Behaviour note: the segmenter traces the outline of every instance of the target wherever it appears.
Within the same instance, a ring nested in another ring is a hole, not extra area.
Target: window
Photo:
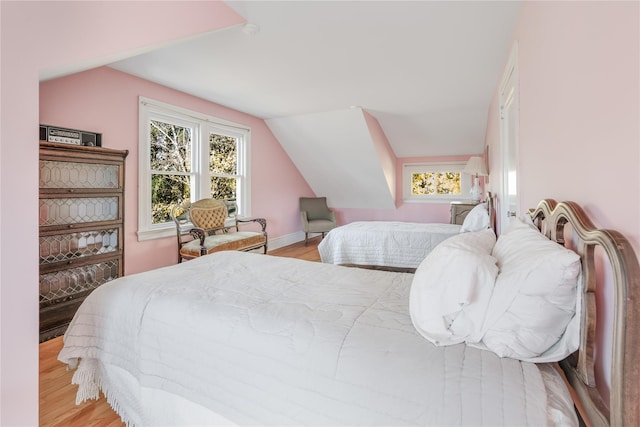
[[[139,184],[139,241],[172,235],[175,231],[175,226],[170,217],[171,206],[187,200],[193,201],[210,197],[231,201],[239,215],[250,216],[249,161],[249,129],[226,121],[140,97]]]
[[[470,178],[463,176],[464,162],[435,163],[409,164],[403,164],[403,200],[411,202],[447,201],[464,199],[470,191]]]

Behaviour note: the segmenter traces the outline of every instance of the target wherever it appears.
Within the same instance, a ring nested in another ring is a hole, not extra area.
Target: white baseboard
[[[305,234],[301,231],[294,233],[274,238],[268,238],[268,250],[273,250],[299,242],[304,240]]]

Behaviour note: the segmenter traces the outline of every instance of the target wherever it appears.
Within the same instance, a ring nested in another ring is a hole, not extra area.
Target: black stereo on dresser
[[[44,141],[56,143],[60,143],[85,146],[93,146],[98,147],[102,146],[102,134],[98,133],[66,128],[57,127],[46,125],[40,125],[40,141]]]

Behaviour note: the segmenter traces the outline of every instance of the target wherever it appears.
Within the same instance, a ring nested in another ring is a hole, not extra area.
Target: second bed
[[[463,224],[429,223],[421,223],[394,221],[360,221],[347,224],[331,230],[319,244],[318,249],[322,262],[326,263],[403,272],[413,272],[430,252],[443,241],[461,232],[477,231],[491,227],[492,221],[489,214],[492,210],[486,203],[475,206],[464,219]]]

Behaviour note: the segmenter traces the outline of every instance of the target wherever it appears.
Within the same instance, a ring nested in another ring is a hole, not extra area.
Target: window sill
[[[170,226],[172,227],[167,227],[155,229],[147,230],[139,230],[137,233],[138,237],[138,241],[144,241],[176,236],[176,230],[175,226]]]
[[[146,230],[139,230],[137,233],[138,241],[144,241],[172,237],[176,237],[176,227],[172,224],[168,224],[168,225]],[[231,227],[235,225],[235,220],[232,218],[228,218],[225,222],[225,226]],[[189,223],[181,225],[181,229],[186,233],[193,226]],[[239,216],[238,216],[238,219],[244,218]]]
[[[437,199],[403,199],[403,203],[420,204],[449,204],[452,202],[459,202],[463,203],[470,202],[470,199],[460,198],[439,198]]]

